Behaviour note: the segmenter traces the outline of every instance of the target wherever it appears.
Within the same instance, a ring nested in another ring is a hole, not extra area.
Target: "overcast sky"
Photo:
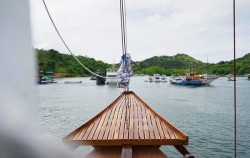
[[[126,0],[127,18],[127,25],[128,51],[131,55],[133,61],[140,61],[153,56],[166,55],[170,56],[179,53],[184,53],[204,62],[206,62],[208,54],[208,61],[215,63],[223,60],[225,61],[233,59],[233,9],[232,4],[233,0]],[[119,0],[46,0],[47,5],[54,20],[60,32],[74,54],[86,56],[90,57],[110,63],[119,62],[122,53],[121,42],[119,4]],[[33,47],[47,49],[54,49],[64,53],[68,53],[65,47],[62,43],[54,30],[43,5],[42,0],[30,0]],[[245,54],[250,52],[250,0],[238,0],[236,5],[237,21],[236,25],[237,33],[237,57],[241,57]]]

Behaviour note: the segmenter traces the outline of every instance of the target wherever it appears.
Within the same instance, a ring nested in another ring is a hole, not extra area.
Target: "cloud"
[[[133,60],[142,60],[157,55],[173,55],[177,53],[186,53],[193,57],[205,62],[208,54],[210,62],[217,62],[223,60],[232,60],[233,54],[232,2],[227,0],[212,0],[208,1],[194,0],[185,1],[183,0],[160,0],[154,1],[146,0],[126,1],[127,13],[127,20],[128,50],[131,55]],[[88,56],[111,63],[114,61],[118,62],[122,53],[121,48],[120,18],[119,11],[119,1],[115,0],[104,1],[100,0],[58,0],[50,1],[46,0],[47,4],[53,18],[61,33],[74,53]],[[47,16],[41,1],[31,1],[31,14],[33,34],[33,43],[34,47],[48,49],[52,48],[67,53],[66,49],[62,44],[56,34]],[[246,0],[237,1],[237,55],[239,58],[250,51],[248,43],[250,43],[250,22],[248,18],[250,15],[250,11],[247,6],[250,6],[250,1]]]

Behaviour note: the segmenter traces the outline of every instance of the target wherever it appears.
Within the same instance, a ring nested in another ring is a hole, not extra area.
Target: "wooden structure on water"
[[[81,145],[90,145],[96,148],[86,157],[89,158],[103,158],[108,157],[119,158],[117,157],[127,158],[131,157],[136,158],[146,157],[163,158],[168,158],[159,148],[162,145],[173,145],[184,157],[193,157],[186,149],[183,145],[188,145],[188,136],[175,127],[164,119],[154,111],[141,99],[137,95],[131,91],[125,91],[105,109],[93,118],[72,132],[63,139],[64,142],[76,148]]]

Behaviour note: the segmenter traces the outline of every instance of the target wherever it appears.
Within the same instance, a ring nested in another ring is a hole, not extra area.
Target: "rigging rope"
[[[133,72],[131,66],[131,58],[130,54],[127,53],[127,40],[126,23],[126,11],[125,0],[120,0],[120,11],[121,23],[121,27],[122,45],[122,55],[120,64],[121,64],[119,69],[118,72],[119,81],[118,82],[118,87],[121,88],[125,88],[128,92],[129,88],[129,84],[130,78],[133,74]]]
[[[237,135],[235,134],[237,134],[236,117],[237,113],[236,112],[236,103],[237,105],[236,98],[236,40],[235,21],[236,21],[235,18],[235,0],[233,0],[233,29],[234,45],[234,157],[236,158],[237,156],[237,147],[236,149],[237,145],[236,137]]]
[[[51,22],[52,22],[53,26],[57,33],[64,45],[67,49],[68,51],[81,66],[86,70],[93,75],[97,76],[101,78],[108,78],[106,77],[100,76],[100,75],[95,73],[92,71],[79,61],[79,60],[72,52],[62,37],[52,18],[52,16],[51,16],[47,6],[45,2],[45,0],[42,0],[45,7],[47,13],[49,17]]]

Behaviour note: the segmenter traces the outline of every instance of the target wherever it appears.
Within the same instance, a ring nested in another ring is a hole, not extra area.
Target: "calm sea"
[[[222,77],[214,81],[211,86],[197,87],[189,87],[172,85],[168,82],[164,83],[153,83],[143,82],[147,77],[133,77],[131,80],[130,88],[152,108],[167,120],[189,136],[189,144],[187,147],[190,152],[198,158],[232,158],[234,154],[234,122],[233,86],[233,82],[229,81]],[[39,114],[41,122],[41,127],[44,132],[55,137],[59,140],[94,116],[111,103],[116,98],[121,94],[122,90],[112,86],[106,85],[100,86],[96,86],[95,81],[92,81],[87,78],[63,78],[57,80],[58,84],[42,85],[38,85],[39,105]],[[250,154],[250,81],[243,77],[239,77],[237,83],[237,150],[238,158],[247,158]],[[182,157],[172,146],[162,146],[161,149],[169,158],[178,158]],[[92,147],[82,147],[75,151],[76,156],[82,157],[92,150]],[[82,81],[82,84],[64,84],[64,81]]]

